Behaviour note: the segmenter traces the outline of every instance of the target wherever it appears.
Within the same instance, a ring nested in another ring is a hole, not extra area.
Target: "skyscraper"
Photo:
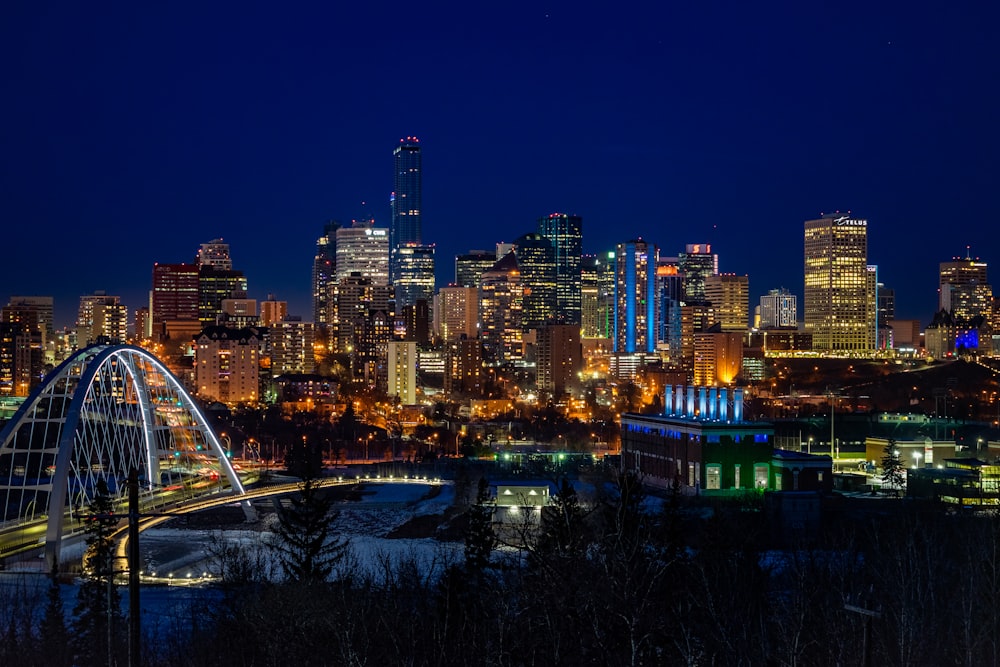
[[[336,232],[340,227],[340,223],[336,221],[331,221],[325,225],[323,233],[317,240],[312,275],[313,316],[314,322],[318,327],[324,327],[329,324],[330,294],[330,285],[336,282]]]
[[[455,285],[462,287],[478,287],[480,283],[480,278],[483,272],[491,268],[499,258],[496,253],[482,250],[471,250],[467,253],[455,257]]]
[[[721,330],[725,332],[741,332],[747,330],[749,323],[749,287],[748,276],[741,276],[729,273],[710,275],[705,278],[704,288],[706,300],[712,304],[716,323],[721,324]]]
[[[220,238],[202,244],[197,254],[196,263],[201,267],[209,266],[221,270],[232,270],[232,262],[230,254],[230,246]]]
[[[510,252],[500,260],[489,270],[483,273],[479,293],[479,309],[480,333],[485,357],[492,362],[505,362],[523,359],[523,343],[522,316],[524,287],[522,281],[517,258],[514,252]]]
[[[768,294],[760,297],[760,329],[779,328],[790,328],[797,327],[797,297],[784,288],[770,290]]]
[[[151,305],[152,339],[159,342],[176,327],[175,323],[185,323],[189,331],[191,323],[195,323],[195,332],[200,331],[199,314],[199,267],[195,264],[165,264],[155,263],[153,267]]]
[[[127,341],[127,324],[128,316],[126,306],[122,305],[118,296],[108,296],[104,291],[99,291],[94,294],[80,297],[77,321],[76,320],[78,345],[82,348],[94,343],[100,338],[105,337],[120,344]]]
[[[478,331],[478,291],[475,287],[457,286],[448,286],[440,289],[435,301],[436,307],[435,317],[436,333],[446,342],[456,341],[464,337],[471,339],[477,337]]]
[[[393,191],[390,197],[391,213],[391,222],[389,236],[389,242],[392,259],[391,277],[394,282],[397,276],[396,250],[404,244],[409,243],[421,244],[422,240],[422,229],[421,220],[422,208],[421,201],[422,183],[421,148],[417,137],[405,137],[394,150],[394,180]]]
[[[522,325],[525,331],[552,322],[556,307],[556,276],[553,245],[547,238],[537,233],[527,233],[515,240],[513,245],[524,291]]]
[[[373,285],[389,285],[389,230],[373,227],[373,219],[368,221],[354,221],[351,227],[336,229],[336,274],[338,283],[355,273],[371,280]]]
[[[616,289],[615,296],[616,306],[614,352],[630,354],[655,351],[656,333],[656,320],[655,276],[658,254],[657,247],[640,239],[618,244],[616,252]]]
[[[397,312],[401,312],[403,307],[415,305],[418,300],[423,300],[429,303],[433,298],[435,283],[435,245],[422,245],[415,243],[405,243],[396,248],[396,257],[398,273],[394,282],[396,305]]]
[[[685,252],[678,254],[678,266],[683,276],[684,286],[684,300],[688,302],[700,302],[706,300],[704,288],[706,276],[718,274],[718,256],[712,253],[710,244],[688,244]]]
[[[853,352],[869,350],[875,345],[869,334],[867,250],[867,221],[847,214],[834,213],[804,222],[804,312],[806,333],[812,333],[814,349],[824,351]]]
[[[950,261],[940,263],[939,276],[939,301],[938,310],[952,311],[957,318],[970,319],[978,315],[989,316],[992,300],[992,288],[988,279],[987,263],[973,259],[968,254],[966,258],[954,258]]]
[[[556,294],[554,318],[557,322],[567,324],[581,324],[581,269],[582,247],[582,220],[581,216],[554,213],[538,219],[538,232],[552,243],[555,269]]]

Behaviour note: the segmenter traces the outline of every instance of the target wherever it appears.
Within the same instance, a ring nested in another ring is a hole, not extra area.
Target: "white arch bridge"
[[[177,499],[227,492],[243,496],[246,492],[227,455],[196,403],[160,361],[142,348],[123,345],[97,345],[78,351],[47,376],[0,433],[0,556],[5,543],[11,545],[19,533],[22,545],[26,535],[37,544],[44,540],[46,557],[50,565],[58,563],[63,536],[79,530],[81,512],[86,512],[101,479],[105,482],[120,511],[124,512],[127,490],[124,481],[131,470],[137,470],[145,509]],[[251,519],[253,508],[244,500],[244,510]]]

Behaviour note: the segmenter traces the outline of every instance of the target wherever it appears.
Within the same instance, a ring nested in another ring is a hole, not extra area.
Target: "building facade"
[[[797,327],[797,297],[785,288],[769,290],[768,294],[760,297],[760,319],[759,328],[763,329],[780,328],[792,328]]]
[[[435,246],[412,243],[404,243],[395,249],[398,272],[397,277],[394,282],[396,305],[397,309],[415,304],[419,300],[432,301],[435,289]]]
[[[526,330],[554,321],[556,310],[556,299],[557,295],[555,255],[552,243],[544,236],[534,233],[527,233],[516,239],[513,245],[513,251],[517,259],[523,291],[522,327]]]
[[[338,283],[355,273],[370,280],[376,285],[389,285],[389,265],[390,253],[389,230],[372,226],[374,221],[355,221],[351,227],[341,228],[335,231],[336,241],[336,275]]]
[[[749,281],[748,276],[725,273],[706,276],[704,282],[704,289],[706,300],[712,304],[715,320],[724,332],[745,332],[749,326]]]
[[[582,249],[582,220],[580,216],[556,213],[538,219],[538,233],[549,240],[553,247],[556,292],[554,318],[556,322],[566,324],[581,324],[581,271]]]
[[[397,249],[408,243],[422,244],[422,164],[420,143],[416,137],[406,137],[400,141],[393,151],[394,169],[393,191],[390,197],[391,219],[388,242],[392,255],[392,278],[394,282],[398,277]]]
[[[388,363],[387,394],[393,397],[398,397],[402,405],[413,405],[417,403],[417,377],[416,372],[418,363],[417,346],[416,341],[388,341],[387,346]]]
[[[618,245],[615,254],[616,259],[615,280],[615,323],[614,352],[628,354],[655,351],[657,314],[655,292],[658,251],[656,246],[641,240],[634,240]]]
[[[195,340],[195,380],[198,396],[204,400],[217,401],[229,404],[256,403],[258,399],[261,342],[258,330],[247,328],[233,328],[221,326],[213,326],[205,328]]]

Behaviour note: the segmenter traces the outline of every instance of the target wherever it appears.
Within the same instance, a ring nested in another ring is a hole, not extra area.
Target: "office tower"
[[[554,254],[552,243],[542,235],[534,233],[521,235],[513,244],[513,249],[521,275],[521,282],[523,286],[523,303],[522,326],[525,331],[553,321],[556,305],[556,287]]]
[[[602,331],[599,316],[599,287],[600,269],[598,257],[593,255],[582,256],[581,263],[581,338],[599,338]]]
[[[785,288],[769,290],[768,294],[760,297],[760,329],[783,328],[792,328],[797,327],[797,297]]]
[[[694,348],[693,381],[694,385],[711,386],[730,385],[736,380],[742,370],[743,350],[742,334],[738,332],[724,332],[717,324],[706,331],[694,332]]]
[[[738,332],[747,331],[749,324],[749,292],[748,277],[731,274],[713,274],[705,277],[704,288],[706,300],[712,304],[716,320],[721,326],[722,331],[726,332],[733,331]]]
[[[875,343],[870,339],[868,324],[867,221],[846,214],[834,213],[804,222],[804,312],[805,331],[812,334],[814,349],[820,351],[853,352],[870,350]]]
[[[556,291],[554,318],[558,323],[573,324],[581,324],[581,269],[582,247],[582,220],[581,216],[553,213],[538,220],[538,233],[548,239],[552,245],[554,258]]]
[[[478,287],[480,283],[480,277],[483,272],[491,268],[499,258],[496,253],[482,250],[471,250],[467,253],[455,257],[455,285],[461,287]]]
[[[656,343],[661,352],[665,352],[672,363],[679,363],[682,355],[682,310],[684,289],[683,284],[683,276],[680,272],[676,258],[661,258],[657,264],[655,290],[658,316],[656,326]]]
[[[357,341],[361,338],[365,327],[373,312],[392,313],[393,289],[388,285],[374,285],[371,279],[356,273],[341,280],[337,286],[337,298],[334,303],[335,307],[333,320],[336,324],[335,350],[341,353],[354,353]]]
[[[446,394],[462,393],[478,396],[483,392],[483,352],[480,340],[476,338],[461,338],[449,342],[446,346],[444,380],[443,388]]]
[[[678,254],[678,267],[684,278],[684,300],[689,302],[706,300],[704,290],[705,280],[708,276],[718,274],[718,255],[712,254],[710,244],[688,244],[685,252]]]
[[[436,315],[435,319],[436,333],[444,342],[451,342],[465,337],[470,339],[478,337],[478,288],[470,286],[448,286],[440,289],[436,298]]]
[[[200,268],[205,267],[226,271],[232,270],[232,262],[230,254],[230,246],[220,238],[201,245],[196,257],[196,262]]]
[[[24,397],[29,395],[30,391],[41,382],[44,370],[45,308],[36,303],[23,303],[23,298],[0,309],[0,395]]]
[[[284,320],[288,315],[287,302],[276,300],[274,294],[269,294],[267,299],[260,304],[260,325],[266,327],[272,326],[276,323]]]
[[[421,150],[418,139],[414,137],[405,137],[393,151],[394,167],[394,180],[393,191],[390,197],[391,213],[391,223],[389,233],[389,244],[392,254],[392,277],[393,283],[397,276],[396,250],[407,243],[421,244],[422,240],[421,218],[422,212],[422,183]]]
[[[352,358],[355,377],[361,377],[368,386],[377,388],[383,391],[387,390],[388,374],[388,344],[392,338],[393,322],[392,314],[385,310],[372,311],[367,318],[361,322],[360,336],[356,341]]]
[[[387,396],[398,397],[401,405],[413,405],[417,403],[417,382],[416,378],[417,358],[417,343],[413,341],[388,341],[387,346],[387,386]]]
[[[435,246],[412,243],[406,243],[396,248],[396,259],[398,270],[397,278],[394,282],[396,305],[397,309],[413,305],[419,300],[429,302],[433,299],[435,284]]]
[[[225,299],[245,299],[247,295],[248,282],[242,271],[218,268],[212,265],[204,265],[199,268],[198,288],[199,310],[199,320],[203,326],[217,324],[222,313],[222,304]]]
[[[516,256],[513,251],[498,261],[487,271],[482,274],[479,292],[479,311],[480,333],[485,358],[491,363],[499,363],[523,359],[523,333],[522,318],[524,285]]]
[[[120,303],[120,296],[108,296],[104,291],[98,291],[93,295],[80,297],[78,312],[76,323],[78,344],[81,348],[95,343],[100,339],[104,338],[117,343],[124,343],[127,339],[128,313],[127,308]]]
[[[884,284],[880,282],[877,287],[878,299],[878,314],[880,326],[884,326],[896,318],[895,313],[895,291],[891,288],[887,288]]]
[[[579,326],[570,324],[540,326],[537,333],[536,348],[537,385],[540,390],[560,394],[565,393],[570,387],[579,385],[579,374],[582,369],[582,349]]]
[[[939,302],[938,309],[953,313],[958,318],[968,320],[978,315],[989,316],[992,303],[992,289],[988,279],[988,264],[968,256],[964,258],[954,258],[950,261],[940,263],[939,272]]]
[[[317,327],[324,327],[329,324],[330,296],[330,286],[336,282],[336,232],[340,227],[340,223],[336,221],[330,221],[324,227],[323,233],[317,240],[312,272],[313,318]]]
[[[204,329],[195,340],[195,384],[200,398],[229,404],[256,403],[258,398],[261,341],[257,329],[211,325]]]
[[[869,346],[870,349],[878,349],[879,331],[878,306],[878,271],[876,265],[866,265],[866,298],[865,307],[866,327]]]
[[[657,312],[656,314],[655,280],[658,251],[656,246],[641,240],[633,240],[618,245],[615,253],[616,261],[616,303],[614,352],[629,354],[655,351]]]
[[[336,275],[338,283],[355,273],[370,280],[376,285],[389,285],[389,230],[373,227],[374,220],[354,221],[351,227],[336,229]]]
[[[709,302],[684,302],[680,309],[681,324],[680,359],[671,359],[685,369],[692,371],[695,358],[695,334],[708,330],[715,321],[713,308]],[[671,348],[675,346],[675,341],[670,341]]]
[[[598,322],[600,337],[611,340],[615,337],[616,297],[616,262],[615,251],[606,251],[603,259],[598,255],[599,261],[597,265],[598,275]]]
[[[315,331],[314,322],[304,322],[294,317],[287,317],[285,320],[273,323],[269,328],[270,347],[271,353],[271,372],[274,377],[282,374],[297,373],[313,373],[315,369],[314,351]]]
[[[152,339],[160,342],[178,328],[178,323],[195,323],[195,333],[201,329],[199,321],[199,267],[195,264],[167,264],[155,263],[153,267],[152,281],[153,287],[151,301]]]

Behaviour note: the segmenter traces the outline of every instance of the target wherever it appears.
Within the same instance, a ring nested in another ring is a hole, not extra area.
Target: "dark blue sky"
[[[750,274],[752,301],[772,287],[802,291],[802,222],[824,211],[848,209],[869,220],[869,262],[879,264],[881,281],[896,289],[899,315],[928,321],[934,310],[937,262],[971,251],[997,267],[1000,259],[994,200],[1000,180],[1000,60],[993,39],[1000,15],[997,3],[846,2],[528,3],[312,3],[288,9],[275,3],[69,3],[7,2],[0,9],[0,172],[0,300],[11,294],[56,295],[58,324],[70,324],[79,296],[102,288],[134,307],[145,303],[153,262],[190,261],[200,243],[220,236],[231,243],[234,264],[248,275],[253,298],[272,292],[289,301],[291,311],[310,318],[309,282],[314,243],[326,220],[358,218],[364,200],[379,224],[388,225],[393,146],[406,134],[420,137],[424,155],[424,239],[439,246],[439,285],[453,276],[453,254],[517,237],[555,210],[584,216],[585,251],[596,252],[640,235],[671,256],[692,242],[713,242],[723,271]]]

